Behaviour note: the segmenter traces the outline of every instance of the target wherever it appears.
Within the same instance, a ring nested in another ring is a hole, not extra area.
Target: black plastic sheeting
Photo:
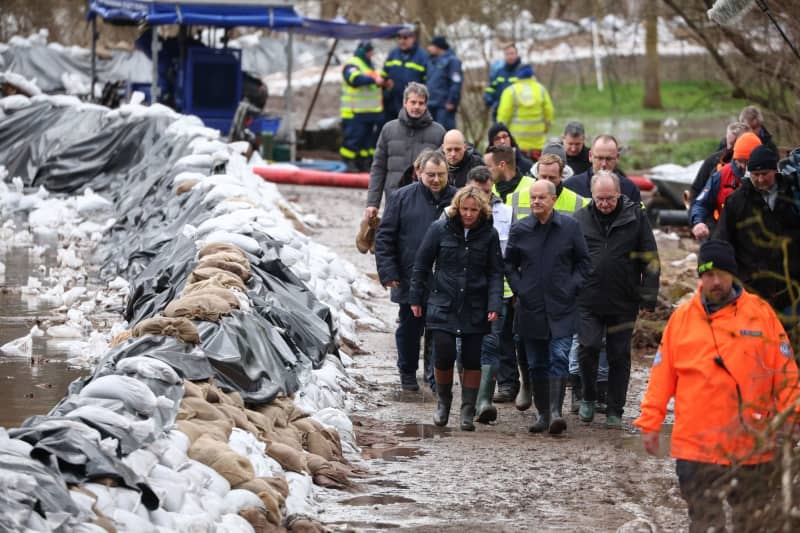
[[[10,492],[0,498],[5,507],[2,517],[17,517],[12,529],[36,523],[24,518],[29,510],[50,520],[56,511],[69,513],[75,510],[65,486],[109,477],[120,485],[140,492],[143,505],[150,509],[158,507],[158,499],[142,479],[121,461],[124,456],[152,441],[172,426],[183,391],[181,379],[201,380],[211,378],[224,390],[239,392],[248,404],[263,404],[298,390],[301,373],[321,366],[327,353],[336,353],[331,313],[279,259],[281,243],[260,232],[250,233],[261,249],[248,255],[253,276],[246,285],[251,309],[234,311],[217,322],[195,321],[202,342],[194,347],[172,337],[154,336],[127,339],[109,350],[91,375],[71,383],[68,396],[46,416],[31,417],[8,435],[31,445],[30,455],[16,459],[0,448],[0,470],[9,469],[15,473],[30,472],[39,487],[33,492]],[[210,168],[175,167],[178,160],[192,151],[188,148],[194,136],[165,134],[173,119],[165,116],[126,117],[91,106],[61,107],[39,100],[0,119],[0,161],[8,166],[9,177],[20,176],[28,187],[43,185],[51,191],[76,193],[89,186],[114,203],[115,222],[93,260],[107,280],[119,274],[130,281],[130,299],[123,312],[131,327],[141,320],[157,315],[179,294],[196,262],[197,244],[183,232],[187,225],[197,227],[211,216],[212,206],[201,204],[206,192],[199,187],[178,197],[172,190],[172,180],[179,171],[200,171],[210,175]],[[137,376],[159,400],[152,412],[143,413],[123,398],[87,397],[86,391],[107,377],[126,375],[123,362],[140,356],[166,367],[174,377],[163,381],[145,375]],[[116,451],[100,443],[109,437],[117,440]]]

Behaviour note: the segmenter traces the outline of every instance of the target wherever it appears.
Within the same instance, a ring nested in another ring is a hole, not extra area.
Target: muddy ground
[[[462,432],[452,423],[458,403],[455,399],[449,428],[436,428],[431,422],[435,399],[426,388],[415,394],[399,390],[393,330],[397,309],[383,289],[377,289],[384,295],[369,302],[376,315],[389,325],[387,332],[360,331],[363,353],[355,353],[349,370],[359,385],[353,419],[366,462],[374,476],[360,481],[352,493],[324,492],[322,520],[338,529],[366,531],[402,529],[406,531],[617,531],[673,531],[687,529],[686,507],[679,495],[673,461],[667,457],[655,458],[646,455],[631,421],[636,418],[652,356],[649,349],[635,355],[623,431],[606,431],[602,414],[590,425],[581,424],[575,415],[567,415],[568,429],[562,436],[532,435],[526,431],[533,412],[518,412],[512,404],[500,404],[498,422],[490,426],[479,425],[474,433]],[[374,255],[360,255],[353,244],[366,199],[366,191],[315,187],[280,186],[282,193],[306,212],[318,215],[325,223],[313,231],[316,240],[327,245],[369,275],[375,272]],[[671,257],[686,256],[686,252],[677,249]],[[661,449],[668,450],[668,437],[664,436]]]

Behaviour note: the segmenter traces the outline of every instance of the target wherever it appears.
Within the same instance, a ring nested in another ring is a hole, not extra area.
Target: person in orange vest
[[[641,416],[633,423],[641,429],[644,446],[648,453],[658,455],[659,435],[671,397],[675,400],[671,446],[682,496],[687,501],[691,532],[725,531],[724,499],[732,508],[734,531],[772,530],[769,520],[780,501],[772,486],[775,433],[766,430],[796,424],[798,405],[798,370],[789,339],[775,313],[767,302],[743,289],[736,280],[737,268],[733,247],[727,241],[709,240],[701,245],[698,262],[699,286],[692,299],[678,307],[669,320],[653,363],[647,389],[641,405]],[[778,413],[792,413],[782,425]]]

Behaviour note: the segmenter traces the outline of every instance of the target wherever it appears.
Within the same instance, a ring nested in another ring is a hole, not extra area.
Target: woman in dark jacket
[[[437,426],[447,425],[452,399],[453,372],[456,355],[456,338],[460,337],[463,368],[462,381],[461,430],[472,431],[477,396],[481,378],[480,359],[483,336],[490,331],[489,322],[496,320],[502,307],[503,277],[503,264],[498,235],[492,224],[491,209],[484,193],[474,186],[468,186],[457,192],[451,205],[445,212],[446,217],[432,224],[425,236],[415,259],[409,296],[412,312],[421,317],[423,304],[427,296],[426,328],[432,331],[435,357],[434,370],[439,404],[433,419]]]

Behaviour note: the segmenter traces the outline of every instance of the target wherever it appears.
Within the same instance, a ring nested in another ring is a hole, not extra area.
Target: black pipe
[[[663,209],[661,210],[657,210],[656,217],[657,226],[688,226],[688,215],[686,210],[668,209]]]

